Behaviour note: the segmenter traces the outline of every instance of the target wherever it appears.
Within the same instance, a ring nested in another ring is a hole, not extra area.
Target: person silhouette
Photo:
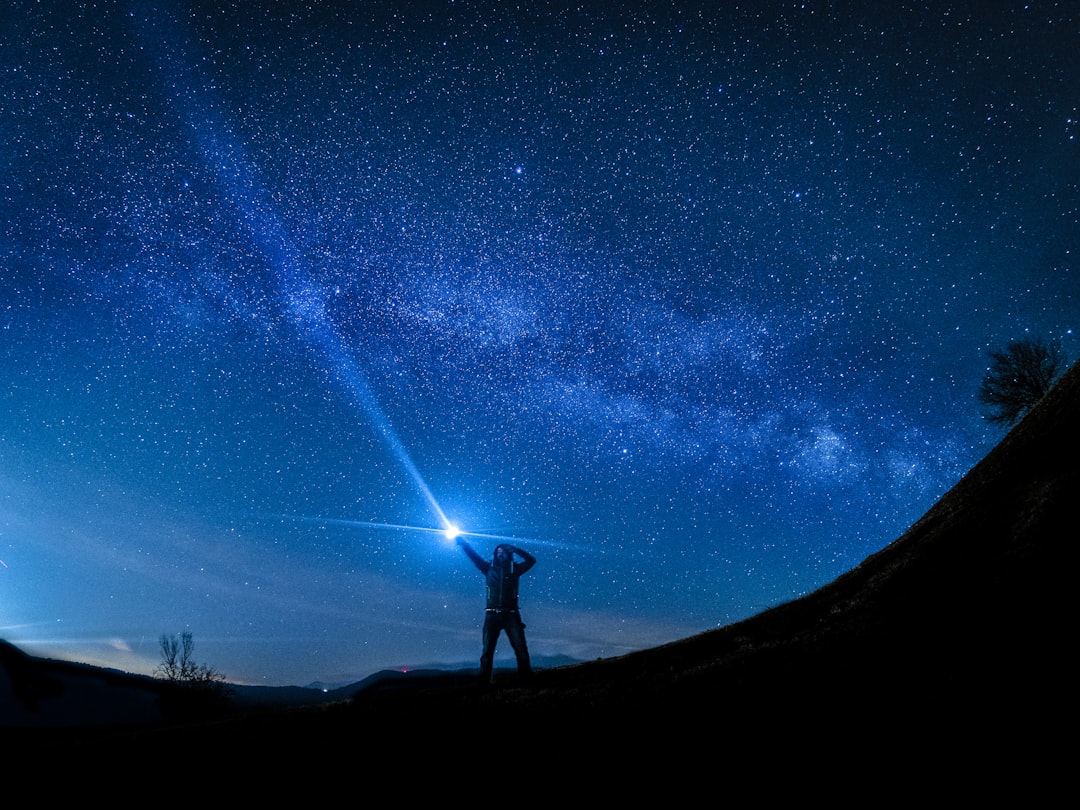
[[[482,650],[480,660],[480,678],[482,683],[491,683],[495,649],[500,633],[505,631],[516,657],[518,677],[526,678],[532,674],[531,663],[525,636],[525,625],[521,618],[518,601],[518,581],[520,576],[532,568],[536,561],[534,556],[513,545],[501,544],[496,547],[491,561],[484,560],[463,538],[459,537],[455,540],[486,579],[486,604],[482,635]],[[520,562],[514,559],[515,554],[520,558]]]

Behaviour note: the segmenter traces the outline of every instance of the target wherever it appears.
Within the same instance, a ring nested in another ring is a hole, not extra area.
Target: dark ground
[[[247,713],[219,720],[127,729],[0,730],[36,761],[105,762],[113,769],[180,766],[194,773],[228,773],[239,778],[244,796],[268,795],[311,779],[313,790],[378,780],[394,786],[394,797],[440,796],[439,785],[482,797],[488,771],[538,787],[532,796],[624,796],[650,802],[661,789],[666,804],[682,792],[746,804],[819,795],[862,795],[870,806],[909,798],[1014,801],[1038,807],[1055,795],[1068,771],[1072,729],[1071,583],[1064,550],[1077,540],[1075,512],[1080,501],[1080,364],[1076,365],[1002,442],[901,538],[817,592],[734,625],[619,658],[539,670],[528,685],[509,677],[484,689],[462,674],[399,680],[329,705]]]

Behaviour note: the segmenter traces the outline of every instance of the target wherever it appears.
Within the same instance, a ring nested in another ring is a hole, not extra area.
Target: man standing
[[[468,543],[458,536],[457,543],[486,578],[486,608],[482,634],[482,650],[480,662],[480,676],[483,683],[491,682],[494,654],[500,632],[505,631],[516,656],[518,675],[525,677],[531,675],[531,665],[524,632],[525,626],[521,618],[518,603],[518,579],[536,563],[535,557],[521,549],[507,544],[501,544],[495,548],[493,558],[490,562],[482,558]],[[521,562],[513,560],[515,554],[521,558]]]

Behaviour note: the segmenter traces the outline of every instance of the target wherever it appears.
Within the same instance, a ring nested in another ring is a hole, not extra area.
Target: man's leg
[[[516,656],[518,674],[525,676],[531,675],[531,664],[525,636],[525,625],[517,614],[511,614],[511,618],[507,620],[505,628],[508,637]]]
[[[494,614],[486,613],[482,633],[482,651],[480,661],[480,678],[482,683],[487,683],[491,681],[493,662],[497,640],[501,628],[501,624]]]

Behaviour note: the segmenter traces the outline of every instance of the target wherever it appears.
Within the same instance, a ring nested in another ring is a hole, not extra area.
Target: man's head
[[[512,561],[512,553],[508,547],[502,544],[495,547],[493,558],[494,562],[498,565],[503,566],[508,566]]]

